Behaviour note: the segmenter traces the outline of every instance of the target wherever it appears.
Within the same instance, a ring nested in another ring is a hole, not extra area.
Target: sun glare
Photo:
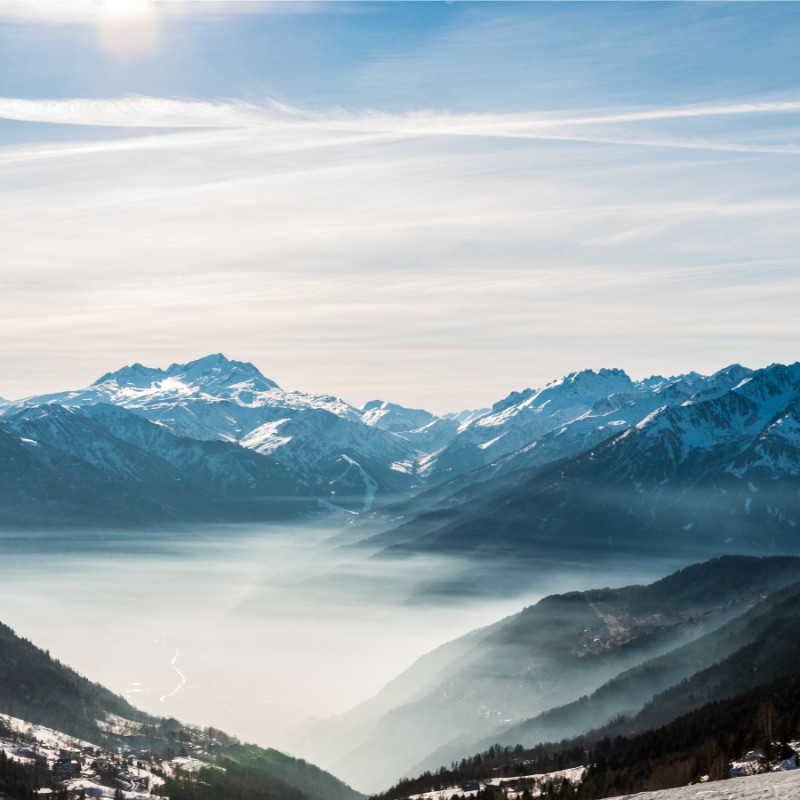
[[[159,39],[159,16],[155,4],[150,0],[104,0],[98,19],[98,32],[102,49],[113,57],[121,61],[132,61],[147,55],[155,50]]]

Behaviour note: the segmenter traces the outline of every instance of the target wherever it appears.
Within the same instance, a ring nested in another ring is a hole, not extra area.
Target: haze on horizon
[[[107,371],[136,362],[159,367],[214,352],[251,362],[284,388],[336,394],[356,406],[376,397],[439,413],[489,405],[512,390],[541,385],[574,370],[618,366],[634,376],[713,371],[736,361],[754,367],[797,360],[800,196],[794,176],[800,149],[800,66],[796,58],[800,11],[796,4],[678,3],[198,3],[107,0],[103,3],[0,2],[0,190],[3,194],[0,395],[8,399],[88,385]]]
[[[541,562],[527,585],[503,584],[510,565],[497,561],[491,592],[424,590],[457,574],[474,590],[474,574],[460,558],[423,556],[403,560],[367,557],[374,547],[343,548],[335,526],[328,524],[199,525],[126,531],[3,531],[0,570],[6,597],[2,621],[64,663],[123,696],[143,710],[203,726],[214,725],[242,738],[307,756],[303,735],[312,722],[345,712],[371,697],[427,652],[474,629],[494,622],[551,593],[602,586],[650,582],[686,564],[686,559],[621,558],[613,564]]]

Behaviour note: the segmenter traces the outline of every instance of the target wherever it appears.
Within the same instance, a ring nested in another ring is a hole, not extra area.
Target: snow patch
[[[767,772],[780,772],[799,769],[800,765],[800,740],[788,741],[788,746],[794,751],[794,755],[775,764],[768,769],[765,769],[763,751],[759,749],[750,751],[738,759],[733,760],[730,765],[729,775],[731,778],[759,774]]]
[[[643,419],[634,426],[637,429],[642,429],[649,425],[659,414],[667,408],[666,406],[662,406],[657,409],[649,414]]]
[[[501,439],[502,439],[505,434],[503,433],[492,439],[484,443],[478,445],[478,449],[482,450],[486,450],[492,445]]]

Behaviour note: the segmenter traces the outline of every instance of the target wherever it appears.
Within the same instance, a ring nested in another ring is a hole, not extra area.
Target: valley
[[[66,663],[121,694],[142,709],[199,724],[212,724],[269,747],[297,745],[298,730],[317,718],[343,713],[365,700],[426,652],[479,626],[489,624],[546,594],[573,585],[591,586],[591,570],[542,565],[542,574],[529,594],[494,596],[417,598],[420,583],[433,584],[449,567],[441,559],[401,566],[372,560],[347,561],[328,527],[217,526],[176,530],[57,532],[1,536],[4,557],[0,563],[0,579],[5,587],[4,622]],[[621,566],[614,579],[618,585],[658,577],[657,566],[631,563]]]
[[[85,389],[6,402],[0,410],[0,446],[4,448],[0,535],[5,624],[148,713],[221,728],[263,747],[279,747],[329,770],[359,791],[378,792],[403,777],[431,771],[491,746],[530,748],[598,730],[611,737],[661,724],[719,694],[704,685],[687,692],[678,687],[715,667],[733,692],[749,688],[734,676],[754,647],[772,655],[760,668],[764,681],[778,677],[792,650],[767,644],[770,625],[792,626],[800,549],[796,534],[800,480],[800,364],[633,381],[620,369],[572,373],[541,388],[514,392],[487,409],[438,416],[378,400],[356,408],[335,397],[284,391],[252,365],[217,354],[164,369],[134,365],[103,376]],[[654,697],[673,693],[654,709]]]

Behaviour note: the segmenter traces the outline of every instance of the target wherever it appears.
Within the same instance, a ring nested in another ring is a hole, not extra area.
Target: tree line
[[[644,732],[601,737],[592,733],[556,743],[544,743],[532,748],[499,745],[413,778],[404,778],[386,792],[373,796],[372,800],[398,800],[413,794],[442,790],[488,779],[550,773],[581,765],[589,766],[581,782],[575,784],[557,778],[540,786],[544,800],[597,800],[604,797],[683,786],[703,779],[719,780],[728,777],[731,761],[751,751],[761,750],[759,766],[764,772],[777,762],[796,756],[787,743],[800,737],[800,674],[799,670],[785,678],[749,690],[732,698],[709,703],[658,728]],[[479,800],[503,795],[490,785],[479,792]],[[620,717],[612,727],[624,730],[626,720]]]

